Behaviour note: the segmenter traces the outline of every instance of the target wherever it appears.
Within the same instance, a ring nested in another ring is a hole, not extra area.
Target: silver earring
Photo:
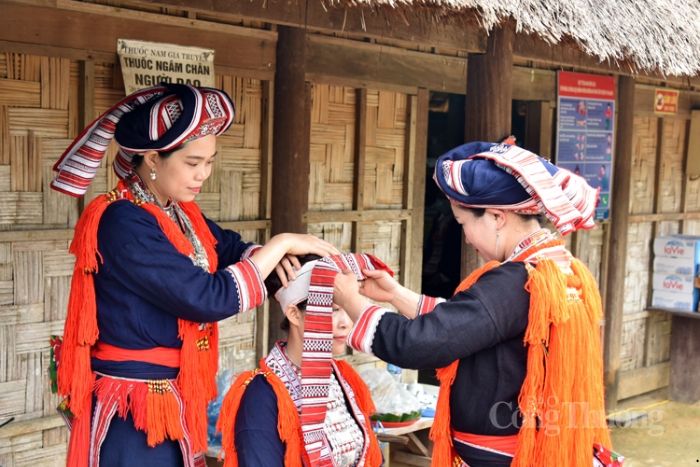
[[[151,169],[149,176],[152,181],[155,181],[157,177],[156,173],[154,169]]]

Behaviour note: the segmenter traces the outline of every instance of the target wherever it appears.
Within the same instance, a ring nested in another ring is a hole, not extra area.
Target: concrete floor
[[[689,466],[700,467],[700,402],[690,405],[668,401],[666,392],[659,392],[624,402],[613,415],[615,419],[628,420],[627,426],[612,427],[613,449],[626,457],[625,467],[660,466],[684,467]],[[635,419],[636,414],[646,414],[642,417]]]

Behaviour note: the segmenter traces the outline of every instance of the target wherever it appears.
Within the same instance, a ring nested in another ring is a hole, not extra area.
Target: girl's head
[[[276,274],[272,274],[264,281],[269,295],[273,296],[280,305],[285,316],[281,326],[288,334],[288,341],[301,345],[304,338],[304,321],[311,275],[315,262],[321,257],[314,255],[307,255],[299,258],[302,268],[296,272],[297,278],[289,283],[287,288],[282,287],[281,281]],[[332,355],[341,355],[346,353],[346,339],[353,325],[347,313],[341,308],[333,303],[332,324]]]

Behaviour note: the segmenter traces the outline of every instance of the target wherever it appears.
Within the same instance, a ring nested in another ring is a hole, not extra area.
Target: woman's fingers
[[[279,278],[282,284],[282,286],[286,288],[288,284],[287,275],[283,267],[279,264],[275,267],[275,271]]]
[[[301,268],[301,264],[297,256],[293,255],[288,255],[287,257],[291,263],[294,269],[294,270],[298,270]]]
[[[293,266],[290,260],[286,257],[281,260],[280,264],[284,270],[289,281],[296,279],[296,274]]]

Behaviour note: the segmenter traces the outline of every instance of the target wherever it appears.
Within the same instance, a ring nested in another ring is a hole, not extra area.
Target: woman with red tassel
[[[438,368],[440,389],[431,439],[434,443],[432,465],[436,467],[461,466],[566,466],[617,465],[610,453],[610,439],[605,418],[603,372],[599,327],[602,317],[601,300],[594,278],[584,265],[567,251],[561,238],[543,227],[543,214],[562,235],[592,227],[598,193],[580,177],[514,145],[475,142],[455,148],[438,159],[433,178],[450,201],[454,217],[462,227],[466,240],[486,263],[468,276],[449,300],[417,295],[380,271],[364,271],[368,278],[360,285],[352,275],[338,275],[335,282],[335,299],[355,323],[348,340],[351,347],[405,368]],[[400,315],[369,303],[364,296],[396,306]]]
[[[299,263],[293,255],[313,253],[323,255],[337,252],[333,246],[313,236],[284,234],[273,237],[264,247],[243,241],[238,233],[223,229],[204,217],[194,200],[211,172],[216,155],[216,136],[227,130],[234,120],[234,106],[227,94],[219,90],[181,85],[165,85],[138,91],[110,108],[79,135],[54,166],[57,175],[51,187],[74,197],[84,196],[113,138],[119,148],[113,165],[120,182],[111,192],[95,197],[79,218],[70,250],[76,257],[58,371],[58,390],[66,399],[63,405],[69,409],[71,429],[67,464],[72,467],[179,466],[203,465],[203,453],[206,449],[206,406],[216,393],[218,332],[216,322],[259,305],[267,298],[263,280],[275,269],[284,282],[294,277],[293,267]]]
[[[259,369],[241,374],[232,385],[223,402],[218,425],[221,432],[225,467],[379,467],[383,461],[378,443],[370,423],[370,417],[375,410],[368,388],[352,367],[344,361],[332,359],[332,355],[343,355],[346,349],[346,338],[352,324],[344,310],[333,304],[333,278],[341,271],[381,270],[389,271],[383,263],[370,255],[348,254],[315,260],[310,256],[285,289],[277,278],[271,275],[266,282],[268,289],[279,303],[286,317],[282,327],[288,331],[288,339],[276,343],[266,358],[261,360]]]

